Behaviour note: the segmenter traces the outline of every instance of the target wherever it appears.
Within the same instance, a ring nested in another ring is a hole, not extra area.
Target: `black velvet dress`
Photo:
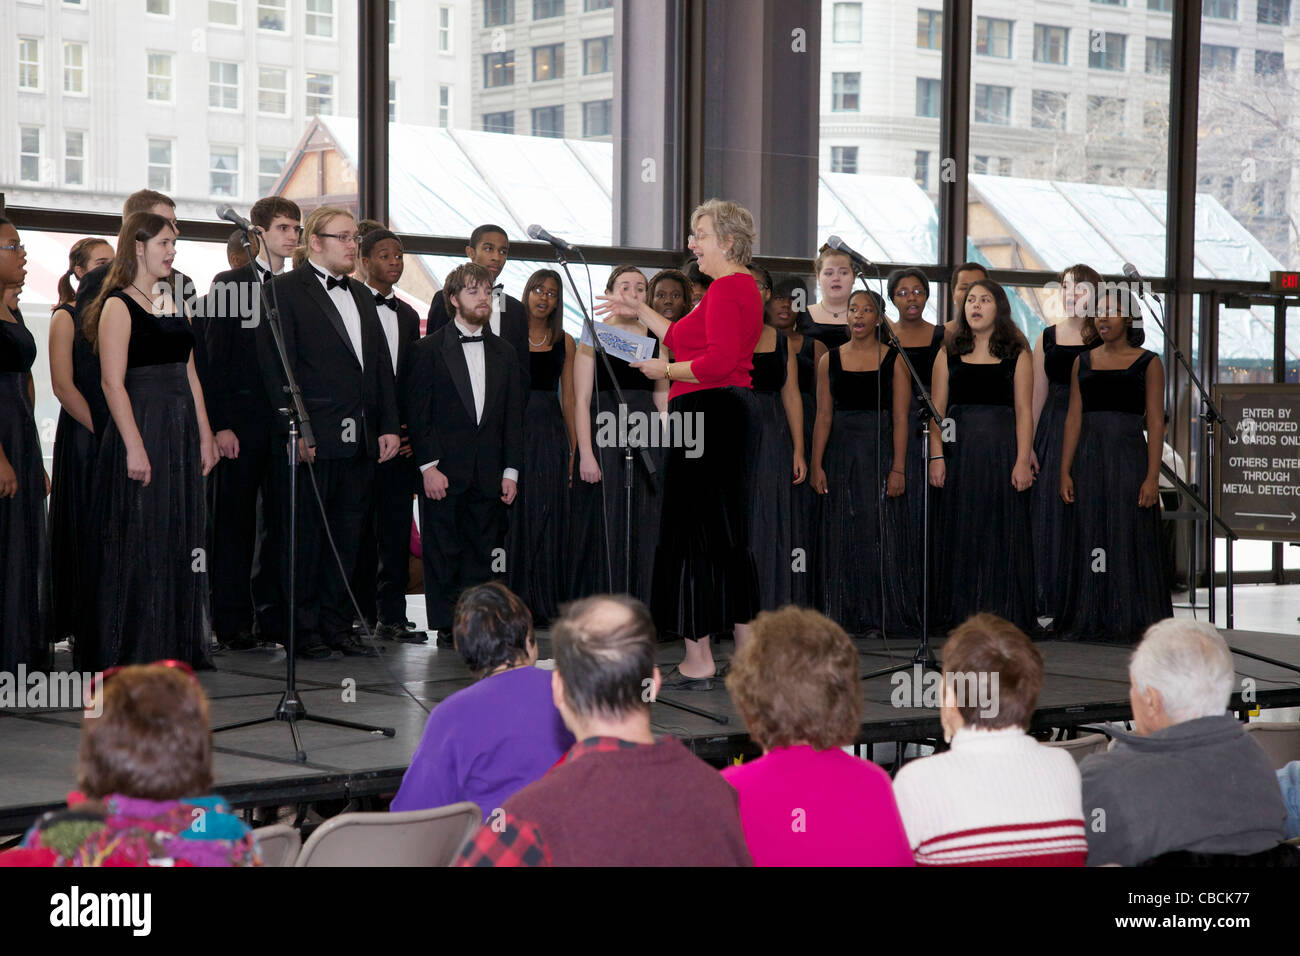
[[[791,521],[793,478],[793,445],[781,392],[787,374],[788,346],[785,336],[778,334],[774,351],[753,353],[751,376],[752,390],[758,406],[760,426],[758,447],[749,455],[749,520],[751,547],[757,565],[760,610],[773,610],[791,603],[792,592],[792,564]]]
[[[798,550],[804,561],[804,571],[792,574],[791,602],[799,606],[817,607],[816,598],[818,575],[816,561],[821,496],[814,491],[810,479],[791,487],[791,547]],[[816,379],[815,356],[816,339],[804,334],[796,360],[803,414],[804,451],[806,460],[811,467],[812,437],[816,416]]]
[[[1048,393],[1040,414],[1033,445],[1039,465],[1039,471],[1031,492],[1031,520],[1034,538],[1036,613],[1038,617],[1057,618],[1060,612],[1062,556],[1065,543],[1066,508],[1059,495],[1060,462],[1063,443],[1065,421],[1068,411],[1072,370],[1075,359],[1096,345],[1061,345],[1056,342],[1056,327],[1047,327],[1043,333],[1043,361],[1048,384]]]
[[[569,525],[569,440],[561,403],[560,384],[566,353],[564,338],[547,351],[529,351],[531,384],[524,413],[524,466],[520,475],[517,497],[511,508],[507,550],[510,557],[509,587],[530,607],[536,627],[544,627],[557,616],[560,603],[567,598],[564,561]]]
[[[45,670],[49,666],[51,637],[50,580],[43,457],[26,378],[38,354],[34,337],[24,324],[21,314],[12,310],[14,321],[0,320],[0,444],[16,476],[16,495],[0,499],[0,670],[12,675],[20,662],[30,671]]]
[[[603,476],[600,482],[588,483],[580,477],[580,453],[574,456],[572,481],[569,555],[574,563],[570,594],[575,598],[597,593],[629,593],[645,602],[649,601],[657,533],[660,522],[664,454],[658,434],[659,418],[654,399],[654,382],[619,357],[608,355],[627,404],[621,410],[599,354],[595,356],[595,388],[589,410],[577,409],[577,414],[590,414],[592,445]],[[629,527],[626,517],[624,438],[633,446],[630,539],[630,588],[625,585],[625,565]],[[652,479],[641,465],[640,448],[645,447],[657,472]]]
[[[89,595],[89,585],[95,578],[94,549],[87,547],[97,439],[109,417],[101,388],[99,362],[90,343],[85,339],[74,308],[60,306],[72,316],[74,327],[72,351],[74,385],[89,405],[96,431],[92,434],[65,410],[60,411],[55,433],[49,515],[53,585],[53,626],[56,640],[78,635],[90,640],[93,627],[93,595]],[[80,649],[74,646],[74,658],[80,660]]]
[[[1156,353],[1145,351],[1127,369],[1093,370],[1091,352],[1079,357],[1079,385],[1083,409],[1081,433],[1073,467],[1075,504],[1065,507],[1069,517],[1065,556],[1062,561],[1064,584],[1058,632],[1068,639],[1135,645],[1149,625],[1172,615],[1171,599],[1160,560],[1160,507],[1139,508],[1139,490],[1146,476],[1148,447],[1145,435],[1145,373]]]
[[[946,472],[934,550],[935,560],[933,619],[938,627],[952,628],[978,612],[989,612],[1010,621],[1032,636],[1034,630],[1033,560],[1030,527],[1030,491],[1016,492],[1011,479],[1017,456],[1016,415],[1014,404],[1014,378],[1017,355],[992,364],[971,364],[949,355],[949,392],[947,415],[954,423],[954,442],[945,446]]]
[[[800,330],[806,339],[811,338],[824,344],[828,350],[833,350],[846,343],[849,339],[848,325],[836,323],[820,323],[807,319],[802,323]]]
[[[211,667],[207,644],[209,621],[201,451],[196,409],[187,373],[187,362],[194,346],[195,336],[185,315],[153,315],[120,290],[109,295],[125,303],[131,316],[131,330],[125,386],[151,468],[151,480],[147,486],[127,475],[127,449],[115,421],[110,416],[97,455],[93,512],[98,539],[99,565],[96,599],[99,629],[98,642],[85,662],[95,669],[174,657],[198,667]]]
[[[918,632],[918,580],[904,570],[909,517],[905,498],[890,498],[884,493],[892,462],[892,376],[898,373],[892,348],[882,358],[880,371],[850,371],[843,369],[839,348],[829,352],[829,381],[834,409],[830,435],[822,461],[829,493],[824,497],[818,561],[821,574],[821,604],[826,614],[852,635],[862,635],[886,629],[889,634]]]

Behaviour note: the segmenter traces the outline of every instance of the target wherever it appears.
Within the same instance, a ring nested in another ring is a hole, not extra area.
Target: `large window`
[[[609,99],[583,103],[583,138],[603,137],[612,135],[613,129],[613,101]]]
[[[282,150],[264,150],[259,151],[258,184],[258,196],[263,197],[273,194],[275,185],[281,175],[286,162],[286,153]]]
[[[858,146],[831,146],[831,172],[856,174],[858,170]]]
[[[484,0],[484,27],[491,27],[508,25],[514,22],[515,17],[514,0]]]
[[[1007,58],[1011,57],[1012,21],[987,17],[978,17],[976,27],[976,54]]]
[[[611,71],[612,36],[583,40],[584,75],[605,73]]]
[[[915,115],[919,117],[935,118],[939,117],[941,87],[939,79],[920,78],[916,79],[916,106]]]
[[[305,22],[305,31],[308,37],[333,38],[335,34],[334,19],[334,0],[304,0],[306,13]]]
[[[1036,24],[1034,28],[1034,62],[1066,65],[1068,61],[1068,27]]]
[[[1067,116],[1068,94],[1063,92],[1042,90],[1033,90],[1031,100],[1031,128],[1065,131],[1067,124]]]
[[[148,100],[159,102],[170,102],[172,98],[172,55],[168,53],[159,53],[151,52],[147,54],[146,95]]]
[[[1256,50],[1255,55],[1255,73],[1261,76],[1280,76],[1284,70],[1284,54],[1279,51]]]
[[[63,92],[83,96],[86,92],[86,44],[77,42],[69,42],[65,41],[63,45],[64,55]]]
[[[833,6],[833,42],[840,43],[860,43],[862,38],[862,4],[858,2],[836,2]]]
[[[533,0],[533,20],[540,20],[562,16],[564,12],[564,0]]]
[[[172,192],[173,150],[173,142],[167,139],[148,139],[147,179],[149,188],[166,193]]]
[[[258,29],[271,32],[285,32],[287,28],[287,0],[258,0],[257,7]]]
[[[1145,72],[1149,74],[1166,75],[1170,72],[1172,61],[1172,41],[1166,38],[1156,37],[1146,37]]]
[[[42,128],[33,126],[24,126],[19,129],[20,159],[20,168],[19,175],[21,182],[36,183],[41,180],[42,150]]]
[[[449,55],[453,49],[453,7],[446,5],[440,5],[438,9],[438,52]]]
[[[1201,49],[1200,67],[1202,76],[1218,73],[1235,71],[1237,49],[1231,46],[1208,44],[1202,44]]]
[[[497,112],[483,115],[483,130],[487,132],[514,134],[514,116],[513,112]]]
[[[557,105],[532,109],[532,135],[537,137],[564,138],[564,106]]]
[[[1290,22],[1290,0],[1257,0],[1256,16],[1258,23],[1273,26],[1287,26]]]
[[[938,10],[919,9],[918,13],[917,32],[917,47],[923,49],[940,50],[942,46],[942,12]]]
[[[210,24],[224,26],[237,26],[239,22],[239,0],[208,0],[208,19]]]
[[[985,84],[975,84],[975,107],[973,117],[973,122],[1003,125],[1009,125],[1011,116],[1011,103],[1012,91],[1010,87]]]
[[[239,147],[213,146],[210,151],[210,194],[215,197],[235,198],[238,194]]]
[[[332,115],[334,111],[334,95],[335,78],[332,74],[312,73],[306,73],[306,111],[309,116],[320,115]]]
[[[1121,71],[1125,69],[1125,59],[1126,35],[1102,31],[1091,31],[1089,38],[1089,67],[1095,69]]]
[[[913,172],[913,180],[920,188],[928,192],[930,188],[930,151],[916,151],[914,155]]]
[[[484,86],[488,88],[494,88],[512,85],[514,81],[515,62],[513,50],[484,54],[483,60],[484,66]]]
[[[240,109],[239,72],[239,64],[215,61],[209,63],[209,106],[214,109],[227,110],[236,110]]]
[[[288,70],[280,67],[260,67],[258,73],[259,78],[258,99],[258,112],[270,115],[285,115],[289,113],[288,98]]]
[[[1237,0],[1202,0],[1202,15],[1207,18],[1230,19],[1237,20]]]
[[[40,40],[35,38],[20,38],[18,40],[18,86],[20,90],[39,91],[41,87],[40,48]]]
[[[839,112],[857,112],[860,108],[859,102],[861,73],[856,72],[845,72],[832,74],[832,111]]]
[[[85,185],[85,167],[86,155],[84,131],[74,130],[66,130],[64,134],[64,184],[70,186],[81,187]]]
[[[563,78],[564,72],[564,45],[560,43],[544,46],[534,47],[532,51],[533,67],[533,82],[541,82]]]
[[[447,85],[440,85],[439,90],[438,125],[442,128],[450,128],[452,125],[452,88]]]
[[[146,5],[146,12],[151,15],[171,17],[171,0],[147,0]]]

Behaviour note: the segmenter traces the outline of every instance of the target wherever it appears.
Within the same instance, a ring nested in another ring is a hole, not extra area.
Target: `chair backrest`
[[[444,867],[452,864],[463,846],[480,826],[483,817],[478,806],[469,801],[447,806],[417,811],[378,813],[345,813],[327,820],[308,838],[297,858],[295,866],[409,866]]]
[[[1280,769],[1291,761],[1300,760],[1300,722],[1275,722],[1255,721],[1246,725],[1247,731],[1251,733],[1273,762],[1274,769]]]
[[[294,865],[302,843],[300,831],[290,825],[281,823],[255,829],[254,834],[263,865],[271,867],[286,867]]]
[[[1094,733],[1074,739],[1043,742],[1045,746],[1060,748],[1069,751],[1077,763],[1081,763],[1084,758],[1090,754],[1105,751],[1109,740],[1104,734]]]

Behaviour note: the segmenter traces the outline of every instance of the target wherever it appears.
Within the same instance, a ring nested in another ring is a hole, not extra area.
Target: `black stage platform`
[[[396,728],[392,738],[313,723],[300,724],[308,760],[296,763],[289,728],[278,722],[218,734],[213,745],[217,788],[237,809],[393,794],[422,732],[427,709],[472,681],[456,652],[427,645],[385,644],[383,657],[298,664],[298,688],[309,713]],[[42,811],[63,805],[66,792],[74,787],[80,718],[79,711],[0,710],[0,835],[21,832]],[[1047,641],[1039,644],[1046,661],[1045,679],[1033,730],[1070,729],[1086,723],[1129,719],[1127,664],[1130,648]],[[200,679],[210,697],[213,726],[274,714],[284,676],[283,651],[263,649],[217,654],[218,671],[201,673]],[[727,717],[726,725],[658,703],[652,709],[655,732],[677,735],[704,759],[721,766],[736,755],[758,753],[720,682],[715,691],[669,694],[674,700]],[[864,711],[859,743],[927,741],[941,736],[937,709],[893,706],[895,685],[887,675],[863,682]],[[1241,707],[1240,679],[1254,678],[1258,705],[1267,708],[1300,706],[1300,673],[1237,656],[1239,684],[1232,706]],[[1300,636],[1246,631],[1222,631],[1231,647],[1300,665]],[[857,640],[862,674],[910,659],[914,647],[905,641]],[[665,645],[659,660],[664,672],[680,658],[680,645]],[[549,656],[549,640],[540,634],[542,657]],[[732,644],[723,642],[718,658],[728,657]]]

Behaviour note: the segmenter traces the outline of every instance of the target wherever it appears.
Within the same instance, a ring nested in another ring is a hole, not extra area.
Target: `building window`
[[[514,0],[484,0],[484,27],[492,27],[513,24],[515,17]]]
[[[330,74],[308,73],[306,77],[306,109],[307,115],[333,115],[334,109],[334,76]]]
[[[1003,157],[979,155],[972,155],[971,172],[977,174],[982,174],[1006,176],[1011,175],[1011,158]]]
[[[1237,0],[1202,0],[1202,13],[1204,17],[1236,20],[1237,16]]]
[[[214,109],[239,110],[239,64],[214,61],[209,64],[210,79],[209,94],[209,106]]]
[[[1089,68],[1122,71],[1125,67],[1125,55],[1126,35],[1100,31],[1090,31],[1089,40]]]
[[[1285,26],[1289,25],[1290,17],[1290,0],[1258,0],[1257,7],[1257,23],[1266,25]]]
[[[287,157],[285,151],[263,150],[259,154],[258,185],[258,196],[263,197],[273,195],[275,187],[282,173]]]
[[[1147,9],[1150,11],[1168,13],[1172,11],[1173,0],[1147,0]]]
[[[267,31],[282,32],[287,31],[287,0],[258,0],[257,12],[258,22],[258,29]]]
[[[1041,129],[1064,130],[1066,126],[1068,96],[1064,93],[1044,90],[1033,90],[1031,97],[1031,127]]]
[[[929,177],[930,151],[915,151],[914,168],[914,181],[924,190],[929,190]]]
[[[172,192],[172,141],[163,139],[148,139],[148,188],[167,193]]]
[[[1110,137],[1121,135],[1124,130],[1125,99],[1114,97],[1089,95],[1087,99],[1087,124],[1089,132],[1105,134]]]
[[[1036,24],[1034,28],[1034,47],[1033,58],[1035,62],[1063,65],[1068,65],[1068,28],[1048,25]]]
[[[448,85],[440,85],[439,92],[438,125],[442,128],[449,128],[452,126],[451,101],[452,87]]]
[[[564,107],[560,105],[532,109],[532,135],[537,137],[564,138]]]
[[[1284,54],[1279,51],[1272,51],[1256,50],[1255,55],[1255,71],[1257,75],[1266,76],[1280,75],[1284,70]]]
[[[1166,38],[1146,37],[1145,72],[1149,74],[1167,75],[1171,70],[1172,54],[1172,41]]]
[[[172,101],[172,55],[168,53],[159,53],[149,52],[147,56],[147,99],[151,101],[168,102]]]
[[[497,112],[483,115],[483,129],[488,132],[514,134],[514,112]]]
[[[212,25],[237,26],[239,21],[239,5],[238,0],[208,0],[208,20]]]
[[[171,5],[170,0],[147,0],[146,7],[146,12],[152,15],[171,17]]]
[[[38,182],[40,177],[41,155],[41,127],[20,127],[20,180],[24,182]]]
[[[395,45],[397,42],[397,28],[398,24],[397,5],[397,0],[388,0],[388,41],[389,45]]]
[[[584,12],[590,12],[594,11],[612,9],[613,5],[613,0],[584,0]]]
[[[859,102],[860,88],[860,72],[837,72],[832,74],[832,111],[839,112],[857,112],[860,108]]]
[[[976,54],[1004,58],[1009,58],[1011,54],[1012,21],[978,16],[976,32]]]
[[[484,87],[493,88],[508,86],[514,84],[515,59],[513,50],[484,54]]]
[[[609,72],[611,68],[612,36],[583,40],[584,75],[588,75]]]
[[[831,172],[856,174],[858,170],[858,146],[831,146]]]
[[[65,134],[64,165],[64,181],[67,186],[83,186],[85,182],[85,132],[68,130]]]
[[[1203,77],[1219,71],[1230,72],[1236,69],[1236,47],[1208,44],[1201,44],[1200,73]]]
[[[916,85],[916,115],[920,117],[935,118],[939,117],[940,101],[940,83],[939,79],[917,78]]]
[[[862,6],[860,2],[838,2],[833,4],[833,43],[861,43]]]
[[[942,46],[942,11],[921,9],[918,13],[917,34],[917,47],[922,49],[941,50]]]
[[[305,0],[306,14],[306,34],[311,37],[334,38],[334,0]]]
[[[397,80],[390,79],[388,82],[388,123],[396,123]]]
[[[975,106],[974,121],[999,125],[1010,125],[1011,87],[982,84],[975,84]]]
[[[438,30],[438,49],[440,53],[452,53],[452,26],[453,8],[443,4],[439,7]]]
[[[35,38],[18,38],[18,88],[25,90],[39,90],[41,86],[40,81],[40,40]]]
[[[212,146],[210,152],[210,194],[215,197],[235,198],[238,194],[238,178],[239,152],[238,147]]]
[[[287,70],[279,67],[259,67],[258,109],[259,113],[274,115],[288,115]]]
[[[63,42],[64,56],[63,87],[64,93],[81,94],[86,93],[85,82],[86,60],[86,44],[77,42]]]
[[[541,82],[563,78],[564,45],[560,43],[536,47],[532,49],[533,71],[533,82]]]
[[[608,136],[612,135],[612,99],[601,100],[583,103],[583,138]]]
[[[533,19],[538,20],[552,18],[562,16],[564,11],[564,0],[533,0]]]

